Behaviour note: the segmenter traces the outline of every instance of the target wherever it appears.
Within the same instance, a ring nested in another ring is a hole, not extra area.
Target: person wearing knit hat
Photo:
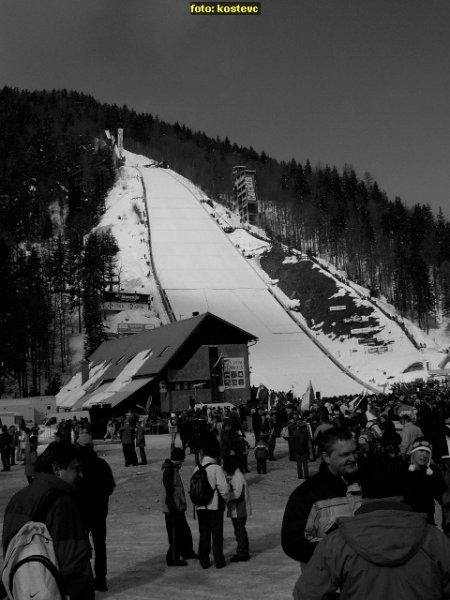
[[[418,440],[412,444],[408,453],[410,457],[410,464],[408,468],[409,471],[413,472],[417,470],[425,469],[426,475],[431,476],[433,475],[433,471],[430,466],[432,455],[432,448],[430,443],[425,440]]]
[[[408,452],[409,461],[402,470],[400,476],[404,498],[406,503],[411,506],[415,512],[423,512],[427,514],[427,519],[429,524],[435,525],[434,512],[435,514],[435,501],[439,502],[442,506],[442,496],[447,490],[447,486],[441,473],[432,462],[432,447],[430,443],[423,438],[418,438],[411,446]]]

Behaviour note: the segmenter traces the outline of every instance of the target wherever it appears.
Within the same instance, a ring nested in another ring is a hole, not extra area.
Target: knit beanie
[[[430,466],[432,458],[432,446],[428,441],[424,440],[417,440],[412,444],[410,449],[408,453],[411,458],[410,466],[409,464],[408,470],[412,472],[416,470],[417,466],[413,463],[412,458],[413,453],[420,450],[423,450],[429,453],[429,455],[426,472],[427,475],[432,475],[433,472]]]

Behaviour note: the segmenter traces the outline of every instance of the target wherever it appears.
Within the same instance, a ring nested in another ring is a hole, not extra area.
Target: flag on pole
[[[366,410],[367,406],[367,401],[363,402],[363,401],[366,397],[369,391],[365,388],[362,393],[353,400],[349,402],[349,407],[352,412],[356,410],[357,408],[361,408],[362,410]]]
[[[301,400],[300,407],[301,412],[308,411],[310,410],[311,406],[315,401],[315,396],[312,385],[311,380],[310,380],[306,391],[303,395]]]

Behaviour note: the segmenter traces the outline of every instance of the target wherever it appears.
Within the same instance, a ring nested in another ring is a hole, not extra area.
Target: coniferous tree
[[[93,233],[88,236],[85,246],[82,265],[83,301],[83,312],[86,335],[85,342],[86,355],[90,354],[106,339],[103,322],[101,306],[104,292],[107,286],[111,264],[118,249],[117,244],[111,233]]]

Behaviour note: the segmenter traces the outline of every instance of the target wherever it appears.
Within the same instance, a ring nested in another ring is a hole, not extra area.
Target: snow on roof
[[[83,384],[81,383],[82,379],[81,369],[71,378],[67,384],[62,387],[56,396],[56,404],[58,408],[70,408],[92,388],[94,388],[97,382],[98,382],[109,367],[109,361],[103,361],[94,365],[90,365],[89,376],[88,380]]]

